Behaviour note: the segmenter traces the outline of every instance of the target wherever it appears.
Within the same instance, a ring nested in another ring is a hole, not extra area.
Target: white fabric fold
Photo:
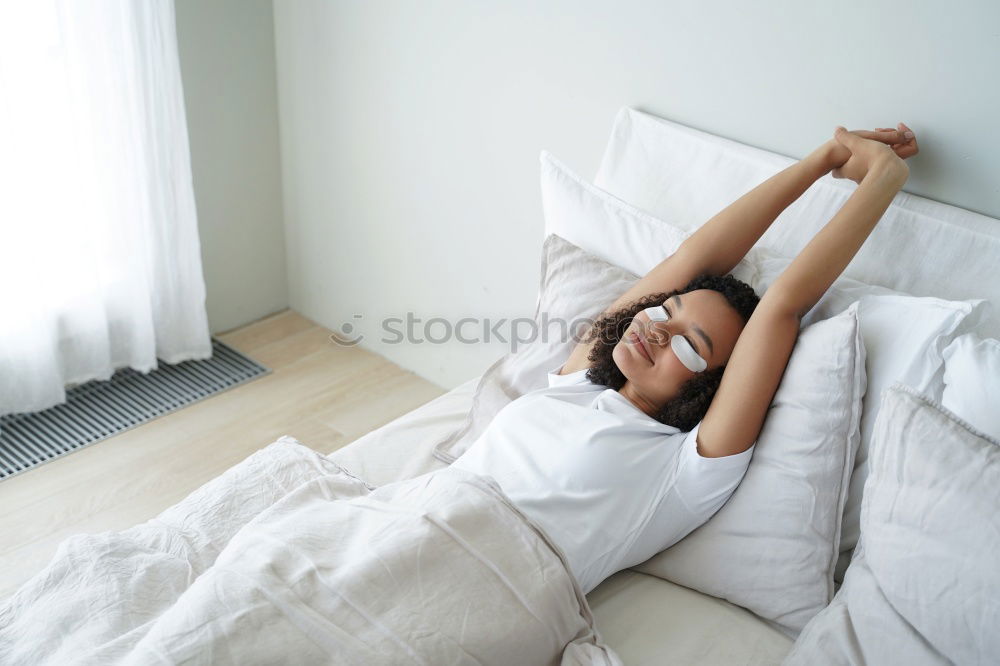
[[[449,468],[373,489],[329,460],[289,438],[282,438],[234,467],[152,521],[125,531],[75,537],[62,545],[53,561],[0,607],[0,663],[64,664],[69,663],[318,664],[322,663],[371,664],[379,663],[586,664],[621,665],[617,655],[602,644],[585,598],[557,546],[506,498],[493,479]]]

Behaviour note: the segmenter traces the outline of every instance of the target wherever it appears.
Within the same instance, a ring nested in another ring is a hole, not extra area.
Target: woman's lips
[[[630,334],[633,340],[633,344],[637,346],[643,356],[651,363],[653,362],[645,341],[639,334],[634,332]]]

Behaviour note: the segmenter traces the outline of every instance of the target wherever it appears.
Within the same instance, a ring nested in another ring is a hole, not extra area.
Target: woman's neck
[[[638,408],[650,417],[655,417],[656,413],[659,412],[659,407],[639,393],[634,387],[631,382],[627,381],[619,390],[619,393],[624,396]]]

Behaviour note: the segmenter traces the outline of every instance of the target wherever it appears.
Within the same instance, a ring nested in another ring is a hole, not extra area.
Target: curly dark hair
[[[708,289],[721,293],[742,318],[744,323],[748,322],[760,299],[749,285],[732,276],[701,275],[693,279],[683,289],[647,295],[597,319],[591,328],[586,341],[595,341],[588,358],[592,363],[585,376],[591,381],[619,391],[626,382],[626,378],[612,358],[613,350],[636,315],[645,308],[661,304],[670,297],[701,289]],[[682,385],[677,396],[668,402],[654,417],[659,422],[676,427],[685,432],[693,429],[705,415],[720,384],[726,364],[698,373]]]

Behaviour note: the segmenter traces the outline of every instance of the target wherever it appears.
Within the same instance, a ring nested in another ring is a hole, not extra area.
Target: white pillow
[[[855,302],[859,303],[858,313],[867,354],[868,390],[864,400],[860,443],[845,509],[840,548],[841,553],[834,579],[841,582],[859,536],[861,499],[868,473],[867,458],[882,391],[894,382],[900,381],[939,400],[943,391],[944,349],[954,337],[979,325],[989,306],[983,299],[964,301],[949,301],[932,297],[915,297],[841,276],[803,320],[804,325],[826,318]],[[761,248],[754,248],[753,257],[761,291],[774,282],[791,260]]]
[[[943,367],[942,350],[956,334],[978,321],[984,301],[950,301],[929,297],[915,297],[897,294],[861,297],[859,315],[868,356],[869,393],[865,396],[861,428],[861,443],[856,456],[849,494],[845,507],[844,522],[840,545],[841,555],[836,578],[841,581],[860,533],[860,510],[864,486],[868,476],[868,459],[872,433],[878,414],[882,391],[897,380],[937,397],[941,394]]]
[[[792,638],[829,603],[834,594],[833,575],[838,556],[840,523],[859,435],[862,400],[865,390],[865,353],[854,305],[838,316],[812,324],[801,331],[757,441],[753,458],[744,478],[728,501],[710,520],[669,549],[634,568],[735,603],[770,621]]]
[[[993,438],[1000,439],[1000,341],[992,338],[982,339],[973,333],[956,338],[943,352],[945,366],[942,405]]]
[[[1000,442],[967,425],[955,415],[910,387],[897,383],[884,393],[871,453],[870,470],[861,512],[861,539],[843,583],[830,605],[807,625],[783,663],[787,665],[842,664],[996,664],[1000,658],[1000,570],[997,566],[1000,538]]]
[[[625,269],[639,276],[644,275],[677,249],[689,233],[673,223],[653,217],[624,201],[585,181],[547,151],[540,153],[542,199],[545,221],[545,233],[558,235],[596,257]],[[746,258],[733,271],[734,276],[748,283],[754,278],[754,268]]]

